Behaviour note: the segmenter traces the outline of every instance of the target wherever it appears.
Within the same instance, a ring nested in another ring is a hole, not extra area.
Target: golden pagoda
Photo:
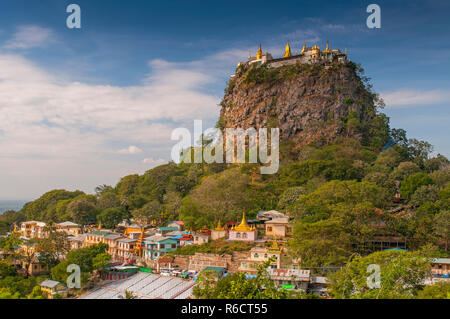
[[[275,253],[279,253],[281,251],[276,239],[276,234],[274,237],[274,240],[268,250],[270,251],[268,252]]]
[[[263,54],[261,47],[261,44],[259,44],[259,50],[258,50],[256,55],[256,59],[259,60],[262,58],[262,54]]]
[[[283,58],[290,57],[292,56],[289,42],[288,40],[286,47],[285,48],[285,54],[284,52]]]
[[[135,255],[139,256],[140,258],[143,254],[144,244],[145,233],[145,229],[146,228],[142,227],[140,236],[136,244],[135,249]]]
[[[250,232],[255,230],[254,227],[250,227],[246,221],[245,214],[245,212],[243,212],[243,217],[241,222],[238,226],[234,226],[232,230],[236,231],[245,232]]]
[[[306,42],[304,42],[302,49],[300,53],[300,54],[304,54],[306,50]]]
[[[322,52],[327,53],[331,52],[329,48],[328,39],[326,43],[326,49]]]
[[[217,231],[224,231],[226,230],[225,227],[224,228],[221,224],[220,218],[217,225],[218,226],[214,229],[212,230]]]

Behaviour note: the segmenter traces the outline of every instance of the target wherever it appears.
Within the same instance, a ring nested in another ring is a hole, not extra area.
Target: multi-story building
[[[64,232],[69,235],[74,236],[80,235],[82,232],[80,225],[77,224],[69,221],[65,221],[67,222],[57,223],[54,224],[56,231],[60,231]]]
[[[450,258],[433,258],[431,261],[431,273],[433,281],[450,280]]]
[[[161,235],[154,235],[144,239],[143,257],[147,260],[155,260],[169,252],[176,250],[178,247],[178,243],[177,239],[172,238]]]
[[[276,218],[265,222],[265,234],[266,236],[282,238],[292,235],[293,230],[288,218],[287,217],[284,217],[280,218]]]
[[[278,245],[278,244],[275,240],[270,247],[253,247],[249,252],[249,257],[241,262],[239,266],[239,271],[246,272],[250,274],[256,274],[258,266],[270,260],[270,268],[275,269],[281,268],[281,264],[282,262],[281,258],[282,250]]]
[[[121,239],[117,239],[116,249],[116,253],[117,259],[124,261],[131,261],[135,259],[135,248],[138,241],[136,239],[124,238],[119,238]]]
[[[48,232],[46,229],[46,223],[37,221],[27,221],[21,223],[19,233],[20,231],[21,237],[22,236],[28,239],[35,238],[44,238],[48,236]]]

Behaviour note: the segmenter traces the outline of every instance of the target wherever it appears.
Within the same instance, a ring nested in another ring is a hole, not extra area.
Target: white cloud
[[[118,153],[123,154],[129,154],[133,155],[135,154],[139,154],[143,152],[139,147],[132,145],[127,148],[119,150]]]
[[[0,173],[0,194],[4,197],[35,197],[53,188],[81,189],[92,193],[95,186],[102,183],[116,183],[121,176],[132,173],[142,173],[151,165],[155,165],[170,157],[170,150],[176,142],[170,139],[172,129],[176,127],[192,127],[194,118],[214,122],[218,115],[220,98],[202,88],[218,80],[217,74],[207,67],[212,65],[222,72],[228,66],[214,57],[208,57],[203,65],[200,60],[179,65],[160,60],[149,61],[150,72],[141,85],[131,86],[92,85],[78,82],[69,82],[45,71],[23,57],[15,55],[0,54]],[[142,158],[127,157],[127,161],[119,153],[146,155],[151,153],[156,160],[149,158],[142,164]],[[119,145],[131,146],[118,153]]]
[[[382,97],[385,102],[387,107],[403,107],[421,105],[430,105],[437,104],[450,101],[450,89],[423,90],[405,89],[402,89],[394,91],[388,92],[381,94]]]
[[[23,26],[19,27],[10,40],[6,44],[4,47],[10,49],[26,49],[44,46],[50,41],[51,41],[54,36],[53,32],[49,29],[38,26],[28,25],[30,26]]]
[[[156,159],[156,160],[152,158],[144,158],[142,161],[143,164],[147,164],[151,166],[155,166],[163,164],[166,162],[164,159]]]

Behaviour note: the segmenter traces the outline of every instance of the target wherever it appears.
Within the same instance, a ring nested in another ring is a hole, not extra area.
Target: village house
[[[20,231],[21,237],[22,236],[28,239],[34,238],[38,238],[39,239],[44,238],[48,235],[48,231],[44,228],[46,228],[46,223],[37,221],[27,221],[21,223],[19,233]]]
[[[277,218],[283,218],[287,216],[284,214],[275,210],[270,210],[272,211],[261,211],[257,213],[257,219],[263,222],[264,222]]]
[[[167,224],[167,227],[176,227],[179,231],[183,231],[184,229],[184,222],[180,221],[172,221]]]
[[[276,242],[273,242],[272,247],[254,247],[249,251],[249,255],[248,259],[241,261],[239,268],[239,272],[245,272],[251,274],[256,274],[258,265],[262,264],[266,261],[271,260],[270,268],[276,269],[281,268],[281,250]]]
[[[54,224],[56,231],[60,231],[64,232],[69,235],[76,236],[82,233],[80,225],[77,224],[69,221],[65,221],[67,222],[57,223]]]
[[[433,258],[431,261],[431,274],[433,281],[435,281],[450,280],[450,258]]]
[[[193,237],[194,239],[193,243],[196,245],[199,245],[204,244],[209,242],[211,236],[211,232],[209,229],[205,228],[194,233]]]
[[[286,216],[281,218],[276,218],[265,222],[265,234],[266,236],[282,238],[292,235],[292,226],[289,222],[289,220]]]
[[[153,235],[155,236],[148,237],[144,239],[144,245],[143,258],[147,260],[155,260],[169,252],[176,250],[178,246],[178,242],[175,238],[168,237],[161,235]]]
[[[117,240],[116,251],[116,253],[117,259],[121,260],[125,262],[130,262],[134,260],[135,256],[135,246],[137,242],[137,240],[128,238],[121,238]]]
[[[46,298],[52,299],[56,297],[56,296],[60,296],[62,298],[66,298],[68,294],[68,289],[61,283],[57,281],[46,279],[40,285],[41,291],[48,297]]]
[[[270,278],[272,279],[277,287],[278,288],[288,289],[299,290],[307,291],[309,285],[310,279],[310,270],[292,269],[279,269],[275,268],[268,270]]]
[[[192,245],[194,242],[193,236],[189,233],[184,233],[186,234],[181,234],[183,235],[179,238],[178,239],[178,244],[180,247],[189,246],[187,245]]]
[[[85,239],[87,235],[85,234],[81,234],[83,235],[74,236],[70,236],[69,235],[68,240],[70,244],[70,248],[71,250],[83,248],[84,246]]]

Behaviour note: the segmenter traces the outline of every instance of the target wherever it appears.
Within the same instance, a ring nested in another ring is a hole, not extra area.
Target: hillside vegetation
[[[342,264],[354,253],[365,253],[364,242],[381,234],[406,238],[410,249],[415,249],[430,243],[439,246],[444,256],[448,248],[450,209],[450,167],[448,159],[441,155],[431,156],[432,146],[426,142],[407,138],[405,130],[389,128],[389,119],[378,110],[381,103],[371,89],[358,66],[351,64],[329,69],[302,68],[297,66],[278,70],[276,74],[263,69],[237,70],[237,78],[228,84],[218,126],[265,126],[272,118],[280,126],[282,139],[280,170],[274,175],[259,175],[258,164],[180,164],[170,163],[153,168],[142,175],[124,176],[116,186],[100,185],[93,196],[79,191],[52,190],[17,212],[11,211],[2,214],[1,221],[7,227],[12,227],[12,223],[27,219],[54,222],[69,220],[82,224],[101,222],[104,227],[112,228],[125,218],[132,218],[145,223],[154,220],[160,223],[176,219],[183,220],[189,230],[215,226],[220,218],[222,222],[239,220],[244,210],[250,219],[260,210],[277,209],[290,215],[295,223],[295,235],[290,244],[292,249],[308,266]],[[405,201],[398,203],[392,202],[397,192]],[[248,98],[244,107],[245,93]],[[289,109],[290,117],[284,116]]]

